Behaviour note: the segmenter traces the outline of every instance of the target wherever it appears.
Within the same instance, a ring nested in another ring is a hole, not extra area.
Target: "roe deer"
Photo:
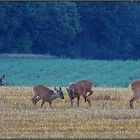
[[[45,86],[41,85],[37,85],[33,87],[34,96],[32,98],[32,102],[35,106],[37,102],[42,99],[41,109],[42,107],[45,102],[49,102],[49,105],[51,109],[51,107],[52,101],[57,98],[65,99],[64,98],[64,97],[63,93],[61,89],[61,88],[60,86],[58,90],[55,86],[54,90],[52,90]]]
[[[135,80],[130,83],[129,88],[132,90],[133,94],[131,99],[130,100],[130,108],[133,109],[133,105],[134,101],[140,97],[140,79],[136,80]]]
[[[5,77],[4,73],[0,78],[0,86],[4,85],[3,82],[3,81]]]
[[[91,107],[91,103],[90,98],[88,98],[91,94],[92,96],[93,90],[92,91],[93,83],[91,81],[85,80],[81,80],[76,82],[75,82],[69,85],[67,89],[66,87],[69,97],[70,97],[71,105],[72,108],[73,104],[73,99],[76,98],[77,98],[77,105],[79,108],[79,103],[80,97],[82,94],[83,98],[84,96],[85,102],[87,101],[88,102],[90,107]],[[87,93],[89,92],[90,94]]]

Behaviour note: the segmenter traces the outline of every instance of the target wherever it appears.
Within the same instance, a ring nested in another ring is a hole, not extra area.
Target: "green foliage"
[[[24,53],[45,54],[49,54],[57,56],[63,58],[75,58],[98,59],[110,59],[108,60],[117,59],[139,59],[140,57],[139,53],[140,35],[140,5],[136,3],[124,2],[11,2],[0,2],[0,53]]]
[[[84,79],[92,80],[94,82],[95,86],[108,87],[127,87],[131,81],[135,79],[139,79],[140,72],[139,69],[140,61],[133,61],[129,60],[125,61],[110,61],[88,60],[81,60],[59,59],[55,59],[35,58],[1,58],[0,61],[1,67],[0,71],[0,75],[5,74],[6,76],[5,82],[11,84],[13,84],[21,86],[29,86],[37,84],[43,84],[51,86],[57,85],[58,86],[63,85],[61,86],[66,86],[70,83],[77,80]]]

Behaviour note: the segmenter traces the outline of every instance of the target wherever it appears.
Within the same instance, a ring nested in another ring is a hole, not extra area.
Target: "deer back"
[[[92,91],[92,87],[93,85],[91,81],[85,80],[82,80],[78,81],[69,85],[68,89],[72,91],[72,93],[73,91],[76,96],[77,94],[77,96],[86,94],[87,92],[91,92]]]
[[[129,86],[130,89],[135,93],[139,93],[140,95],[140,80],[134,80],[136,81],[132,81]]]
[[[45,86],[41,85],[36,85],[38,86],[34,86],[33,89],[34,93],[36,96],[40,96],[42,98],[50,98],[53,93],[54,95],[54,91]]]

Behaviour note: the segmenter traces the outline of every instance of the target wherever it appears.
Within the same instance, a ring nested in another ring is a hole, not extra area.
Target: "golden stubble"
[[[134,102],[135,109],[129,109],[129,103],[130,97],[132,93],[128,88],[95,88],[92,96],[91,97],[92,105],[91,109],[81,96],[80,103],[80,108],[76,107],[76,98],[74,101],[74,106],[72,109],[70,106],[70,102],[65,88],[63,88],[65,99],[57,99],[53,101],[52,105],[52,109],[50,109],[48,103],[44,104],[43,108],[40,108],[41,102],[40,100],[37,104],[37,107],[33,106],[31,101],[32,95],[32,87],[11,87],[0,87],[0,137],[3,138],[139,138],[140,136],[140,105],[139,101]]]

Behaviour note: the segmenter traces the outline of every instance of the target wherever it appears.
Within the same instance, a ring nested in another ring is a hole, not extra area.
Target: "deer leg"
[[[89,104],[89,107],[91,107],[91,102],[89,98],[86,99]]]
[[[33,98],[32,96],[32,103],[36,105],[36,103],[42,98],[34,96]]]
[[[133,105],[134,101],[138,98],[137,97],[133,97],[130,101],[130,109],[133,109]]]
[[[32,103],[34,104],[36,96],[33,96],[32,99]]]
[[[49,105],[51,109],[52,107],[52,102],[49,102]]]
[[[34,103],[36,106],[36,104],[40,99],[41,101],[41,98],[36,98],[38,99],[35,99]]]
[[[41,107],[42,109],[43,105],[45,102],[43,99],[42,101]]]
[[[32,95],[32,100],[34,100],[39,96],[34,95],[33,97]]]
[[[86,103],[88,97],[93,94],[93,90],[92,92],[91,90],[89,94],[88,93],[87,95],[88,91],[85,96],[84,94],[83,96],[85,100]]]
[[[72,108],[73,106],[73,99],[70,99],[71,105]]]
[[[86,103],[87,99],[86,101],[86,95],[83,95],[83,96],[85,100]]]
[[[77,98],[77,107],[79,107],[80,96],[78,97]]]

